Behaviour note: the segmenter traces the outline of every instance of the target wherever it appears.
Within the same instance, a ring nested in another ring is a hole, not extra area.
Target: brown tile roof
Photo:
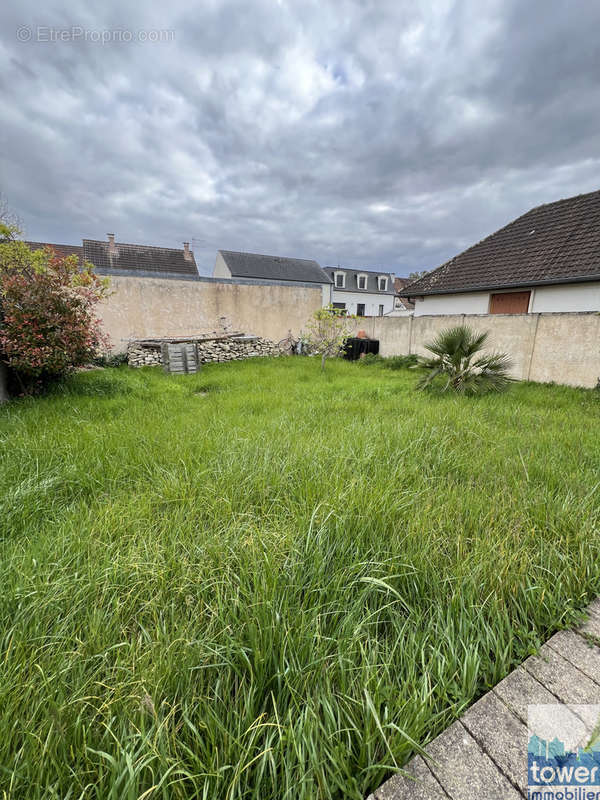
[[[406,286],[411,283],[411,279],[409,278],[398,277],[394,277],[394,286],[396,293],[401,293],[401,291]]]
[[[24,243],[33,250],[38,250],[46,247],[50,247],[54,249],[58,256],[63,257],[71,255],[76,255],[81,263],[83,256],[83,247],[72,245],[39,242],[25,241]]]
[[[100,273],[106,270],[121,270],[150,273],[157,272],[197,276],[198,273],[193,253],[189,250],[190,260],[185,258],[183,249],[175,249],[115,242],[114,252],[110,252],[109,241],[90,240],[84,239],[82,246],[27,241],[26,244],[33,249],[40,249],[47,246],[51,247],[61,256],[76,254],[81,262],[85,260],[91,262]]]
[[[585,194],[536,207],[408,286],[408,292],[411,296],[572,282],[600,279],[600,191]]]
[[[183,249],[176,249],[115,242],[114,251],[110,247],[109,242],[105,241],[84,239],[83,244],[84,258],[89,261],[101,272],[105,270],[120,270],[150,272],[157,272],[197,276],[198,272],[193,254],[190,250],[190,260],[185,258]]]

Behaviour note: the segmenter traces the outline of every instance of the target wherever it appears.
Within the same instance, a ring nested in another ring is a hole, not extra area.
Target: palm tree
[[[420,358],[418,366],[426,368],[427,372],[417,384],[417,388],[425,390],[435,386],[442,391],[452,390],[465,395],[475,395],[494,391],[498,392],[507,388],[512,379],[507,374],[513,364],[507,354],[499,353],[485,355],[480,353],[488,340],[488,332],[477,333],[467,326],[461,325],[442,330],[433,341],[425,345],[435,357]]]

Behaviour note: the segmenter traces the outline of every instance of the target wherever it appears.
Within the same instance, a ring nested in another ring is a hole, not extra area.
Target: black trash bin
[[[344,358],[351,361],[358,360],[361,356],[363,354],[371,353],[377,355],[379,352],[379,340],[357,337],[349,337],[345,340],[344,347]]]

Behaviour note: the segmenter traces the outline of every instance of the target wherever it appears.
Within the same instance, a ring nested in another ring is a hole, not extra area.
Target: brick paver
[[[573,715],[592,725],[593,719],[587,719],[586,704],[600,704],[600,598],[590,605],[588,619],[575,631],[559,631],[541,648],[538,654],[529,658],[469,709],[460,720],[456,721],[425,748],[425,756],[415,756],[403,770],[406,774],[395,776],[381,786],[368,800],[508,800],[516,800],[527,796],[527,705],[563,703],[584,706],[573,710]]]

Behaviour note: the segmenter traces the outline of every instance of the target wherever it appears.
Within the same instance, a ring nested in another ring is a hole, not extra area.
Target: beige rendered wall
[[[370,336],[380,340],[380,353],[384,356],[412,353],[426,354],[425,344],[430,341],[442,330],[451,326],[464,323],[479,331],[489,331],[489,350],[507,352],[514,362],[512,376],[518,379],[593,387],[600,376],[600,313],[574,312],[510,315],[467,314],[377,318],[363,318],[352,321],[355,332],[362,329]]]
[[[413,320],[413,316],[393,317],[380,317],[363,317],[352,320],[350,327],[354,334],[363,329],[370,338],[380,340],[380,354],[385,357],[395,355],[402,355],[410,352],[409,336]]]
[[[219,317],[226,317],[234,328],[279,342],[290,330],[296,335],[302,330],[313,311],[323,306],[321,286],[237,283],[222,281],[192,281],[145,277],[113,276],[111,282],[113,293],[100,307],[100,316],[117,352],[125,350],[129,339],[159,336],[189,335],[219,329]],[[358,318],[352,321],[353,332],[361,330],[380,341],[380,351],[383,356],[426,352],[424,345],[445,328],[464,322],[477,330],[489,331],[489,349],[508,353],[514,362],[513,376],[517,378],[593,387],[600,376],[600,314],[593,311],[510,315],[473,314]]]
[[[285,337],[290,329],[296,335],[304,327],[310,315],[323,304],[321,286],[309,287],[298,285],[289,286],[274,284],[244,284],[208,281],[192,281],[145,277],[111,276],[112,295],[102,303],[99,312],[105,330],[111,338],[114,351],[126,350],[128,340],[136,338],[185,335],[212,331],[219,329],[219,317],[226,317],[234,329],[254,334],[276,341]]]

